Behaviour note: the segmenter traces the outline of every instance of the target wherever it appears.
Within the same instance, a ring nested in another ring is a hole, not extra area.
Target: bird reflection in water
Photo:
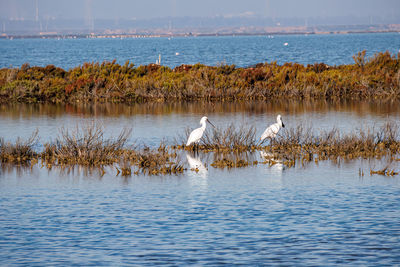
[[[208,170],[205,166],[200,159],[199,155],[196,153],[186,153],[186,157],[191,170],[191,173],[198,177],[207,178],[208,174]]]
[[[260,155],[262,160],[267,161],[269,164],[269,168],[268,168],[271,174],[277,175],[281,176],[283,172],[285,169],[285,167],[282,160],[274,158],[274,155],[271,153],[264,151],[260,151]]]

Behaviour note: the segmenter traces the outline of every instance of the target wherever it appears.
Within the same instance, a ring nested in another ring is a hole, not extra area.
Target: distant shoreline
[[[62,34],[50,32],[44,32],[37,34],[0,34],[0,39],[71,39],[102,39],[107,38],[112,39],[135,38],[156,38],[191,37],[213,37],[256,36],[266,36],[289,35],[334,35],[357,34],[386,33],[400,33],[400,30],[369,30],[347,31],[340,30],[336,31],[286,31],[264,32],[248,32],[238,33],[234,32],[218,33],[166,33],[154,34],[150,33],[136,34],[127,33],[113,34],[85,34],[81,33],[73,34]]]

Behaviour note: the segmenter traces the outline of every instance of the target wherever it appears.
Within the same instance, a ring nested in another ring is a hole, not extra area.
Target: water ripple
[[[353,63],[352,56],[363,50],[367,50],[367,56],[387,50],[396,55],[400,46],[400,35],[396,33],[373,34],[319,35],[281,35],[271,38],[264,36],[209,37],[164,38],[124,39],[64,39],[60,40],[52,39],[28,39],[0,40],[0,67],[20,66],[28,61],[32,65],[44,66],[51,64],[67,69],[81,65],[85,62],[94,62],[111,61],[115,59],[122,64],[129,60],[137,65],[143,65],[156,62],[160,53],[162,57],[162,65],[173,67],[183,64],[193,64],[200,63],[208,65],[216,65],[221,63],[232,64],[243,67],[258,63],[276,61],[280,64],[287,62],[297,62],[303,64],[313,64],[317,62],[323,62],[330,65],[349,64]],[[288,43],[287,47],[283,43]]]
[[[385,185],[374,179],[362,182],[350,176],[337,178],[333,169],[328,172],[331,181],[319,183],[305,173],[304,177],[285,172],[281,178],[291,182],[280,188],[274,186],[273,178],[255,176],[247,171],[253,184],[249,184],[239,175],[222,171],[211,171],[208,180],[208,190],[198,190],[188,180],[179,178],[167,181],[138,177],[130,186],[116,187],[112,177],[94,184],[88,181],[77,184],[49,175],[48,179],[36,181],[33,188],[26,177],[26,185],[10,186],[16,178],[4,177],[0,179],[1,202],[0,219],[0,259],[2,264],[39,266],[48,265],[142,265],[146,266],[165,265],[319,265],[325,266],[346,264],[371,266],[382,265],[395,265],[400,263],[400,232],[398,183],[394,181]]]

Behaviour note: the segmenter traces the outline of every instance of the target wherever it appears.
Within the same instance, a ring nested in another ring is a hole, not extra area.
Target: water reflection
[[[7,163],[1,162],[0,165],[0,177],[5,176],[15,176],[19,178],[22,178],[26,176],[36,176],[34,170],[33,166],[32,166],[28,164],[19,164]]]
[[[269,167],[270,172],[275,175],[282,176],[283,170],[284,172],[285,167],[283,163],[277,163]]]
[[[163,139],[166,144],[172,144],[175,139],[185,132],[185,127],[206,113],[213,121],[217,127],[224,127],[234,123],[236,127],[242,125],[255,126],[258,137],[266,127],[278,113],[284,115],[287,128],[294,127],[301,122],[305,124],[308,120],[312,122],[316,131],[329,130],[335,127],[344,132],[353,131],[355,126],[360,128],[378,126],[385,121],[398,120],[400,113],[400,106],[398,102],[379,102],[373,103],[342,101],[335,102],[329,101],[273,101],[269,102],[255,101],[245,101],[247,102],[224,103],[206,103],[202,102],[188,103],[169,103],[119,104],[106,103],[94,104],[62,104],[58,105],[44,104],[0,104],[0,136],[7,140],[14,141],[16,137],[27,138],[35,131],[39,129],[40,143],[52,142],[62,126],[69,129],[95,122],[97,124],[104,125],[105,137],[114,137],[126,127],[133,128],[132,137],[128,140],[129,144],[143,144],[152,148],[158,146]]]
[[[193,152],[186,152],[186,156],[187,162],[190,168],[186,174],[190,185],[193,192],[198,192],[195,194],[202,192],[206,192],[208,189],[208,170],[203,161],[206,162],[206,160],[202,159],[201,158],[199,153]],[[203,154],[202,156],[208,156],[204,154]]]
[[[260,156],[262,160],[268,162],[267,169],[266,167],[266,171],[268,174],[272,174],[273,176],[277,176],[281,177],[283,172],[285,169],[286,168],[282,160],[275,158],[273,154],[269,152],[265,151],[260,151]]]
[[[351,101],[342,100],[338,101],[314,100],[305,101],[283,100],[278,101],[249,101],[229,103],[197,102],[153,103],[118,104],[112,103],[80,104],[33,104],[11,103],[4,103],[0,104],[0,116],[7,117],[14,119],[44,116],[54,118],[67,115],[78,116],[104,116],[108,117],[142,115],[195,114],[203,114],[205,109],[209,113],[230,113],[243,112],[252,114],[275,113],[282,112],[286,114],[319,113],[325,113],[333,111],[340,112],[351,112],[356,115],[363,116],[367,114],[400,114],[400,106],[398,101],[379,101],[373,102]]]
[[[55,168],[58,172],[58,176],[66,178],[73,177],[77,178],[82,177],[91,177],[101,179],[106,172],[105,168],[103,167],[82,166],[78,165],[74,165],[70,166],[59,166]],[[107,167],[107,171],[111,171],[111,167]]]
[[[198,153],[193,153],[187,152],[186,155],[187,161],[190,167],[191,171],[191,175],[203,178],[207,178],[208,174],[208,170],[202,162]]]

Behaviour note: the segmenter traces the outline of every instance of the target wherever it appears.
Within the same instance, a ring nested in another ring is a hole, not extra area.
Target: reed
[[[4,138],[0,138],[0,161],[4,163],[25,164],[34,159],[37,158],[37,154],[34,150],[34,146],[38,141],[38,129],[26,140],[21,139],[19,136],[16,140],[15,144],[5,141]]]
[[[118,159],[131,133],[131,129],[126,129],[122,130],[117,139],[105,138],[104,135],[103,128],[96,124],[92,124],[85,127],[78,127],[74,130],[70,131],[64,128],[60,128],[60,134],[54,143],[45,144],[45,149],[41,155],[42,158],[49,164],[56,162],[59,164],[99,165],[97,166],[112,164],[118,161]]]
[[[53,165],[64,167],[64,166],[79,165],[101,167],[107,165],[114,165],[117,171],[117,175],[128,176],[141,173],[153,175],[160,174],[175,174],[184,172],[183,165],[178,161],[176,153],[170,153],[166,145],[162,143],[157,149],[151,150],[146,147],[140,150],[125,147],[127,140],[131,133],[131,129],[124,129],[115,140],[110,138],[104,138],[104,132],[102,127],[94,124],[85,127],[77,128],[71,132],[62,127],[60,130],[60,135],[54,143],[46,144],[44,151],[39,155],[46,166],[49,170]]]
[[[181,136],[175,140],[175,144],[171,148],[191,150],[197,149],[206,152],[212,152],[210,151],[219,152],[240,152],[254,150],[257,148],[256,130],[254,126],[248,126],[242,125],[237,127],[233,124],[231,124],[225,128],[217,127],[210,130],[206,130],[198,145],[190,145],[189,147],[185,147],[185,143],[188,138],[190,133],[190,129],[186,127],[185,135]]]
[[[123,150],[121,158],[123,162],[128,162],[133,165],[137,170],[133,172],[136,174],[142,173],[151,175],[168,174],[178,174],[184,172],[185,170],[182,163],[178,159],[176,152],[171,152],[164,143],[161,143],[157,149],[150,149],[146,147],[140,151],[130,150]]]
[[[258,163],[255,159],[255,153],[253,152],[241,152],[235,151],[233,152],[218,152],[214,153],[214,157],[213,161],[210,165],[215,168],[222,168],[220,169],[229,168],[227,169],[236,168],[241,168],[250,166],[255,165],[259,164]]]
[[[313,161],[318,161],[330,159],[335,161],[339,158],[345,159],[368,158],[381,158],[385,156],[393,156],[400,153],[400,146],[399,125],[389,122],[377,129],[369,129],[367,130],[359,129],[353,133],[346,134],[342,134],[335,128],[329,131],[324,131],[316,136],[312,128],[305,129],[300,126],[284,131],[282,135],[278,137],[276,143],[266,148],[268,151],[277,155],[282,159],[289,160]]]
[[[237,128],[234,124],[230,124],[226,129],[217,128],[213,128],[211,133],[206,132],[202,141],[203,146],[210,149],[219,151],[223,150],[236,151],[238,152],[243,151],[254,150],[256,145],[256,130],[254,126],[247,127],[243,125]]]

